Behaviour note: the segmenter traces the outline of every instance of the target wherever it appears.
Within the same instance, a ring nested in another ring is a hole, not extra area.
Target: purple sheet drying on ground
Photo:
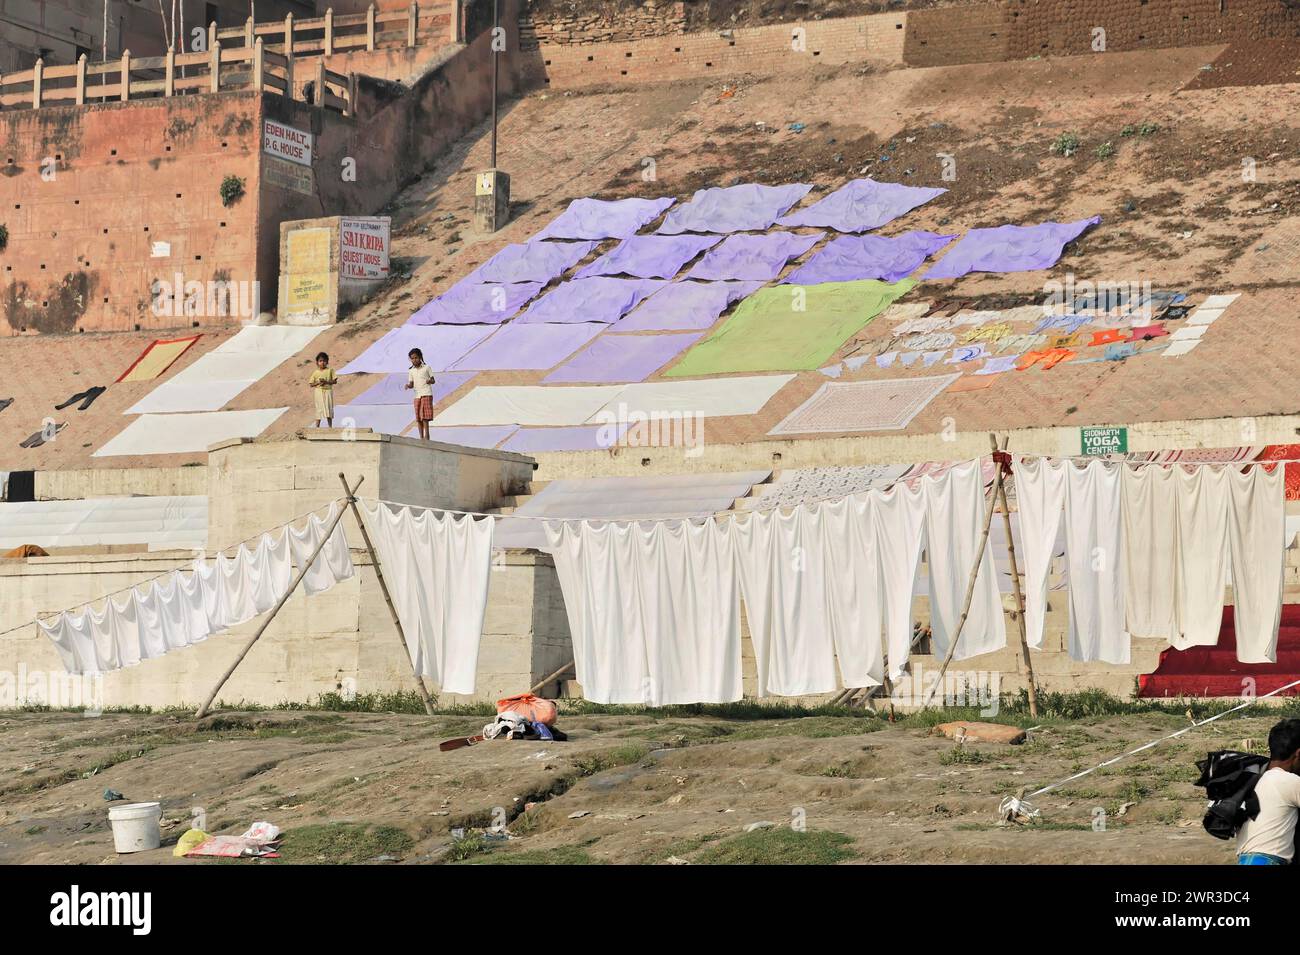
[[[379,404],[369,405],[358,403],[342,404],[335,407],[334,426],[342,428],[368,428],[377,433],[393,435],[400,435],[404,429],[414,423],[415,417],[413,405],[409,400],[405,406],[392,404]]]
[[[611,327],[611,331],[618,332],[657,330],[707,329],[715,323],[719,315],[732,303],[751,294],[762,286],[762,282],[700,282],[684,281],[671,284],[648,298],[634,311]]]
[[[672,278],[688,262],[701,252],[722,240],[720,236],[674,235],[650,235],[630,237],[610,252],[600,257],[577,273],[578,278],[627,274],[641,278]]]
[[[608,277],[575,279],[561,284],[539,298],[516,320],[516,324],[545,324],[599,322],[609,324],[616,322],[645,298],[667,284],[663,281],[646,279],[624,279]]]
[[[411,405],[413,401],[413,391],[405,388],[408,378],[407,372],[397,372],[386,376],[350,403],[358,405]],[[433,402],[436,404],[474,377],[474,372],[448,372],[437,372],[432,391]]]
[[[1030,271],[1049,268],[1059,260],[1064,246],[1101,220],[1098,215],[1090,218],[1069,223],[1050,222],[1033,226],[1006,225],[997,227],[971,230],[924,275],[922,279],[956,278],[975,271],[990,272]]]
[[[606,327],[596,323],[541,324],[523,324],[516,322],[501,327],[487,340],[457,362],[457,370],[542,370],[552,368],[594,337]]]
[[[430,427],[430,440],[440,442],[476,448],[494,448],[503,440],[519,429],[517,425],[494,425],[486,426]]]
[[[474,271],[463,281],[468,284],[495,283],[508,284],[526,282],[548,283],[578,262],[596,246],[596,242],[549,242],[534,238],[525,243],[508,245]]]
[[[492,283],[473,283],[468,280],[463,280],[416,311],[406,323],[417,325],[450,324],[499,324],[509,319],[544,286],[539,282],[523,282],[510,284]]]
[[[408,353],[413,348],[420,348],[427,364],[436,372],[447,369],[493,331],[493,326],[474,325],[460,326],[456,325],[414,326],[407,325],[392,329],[357,357],[340,369],[339,374],[366,373],[395,373],[410,368]]]
[[[917,231],[894,237],[883,237],[874,235],[844,236],[830,242],[782,281],[786,283],[805,285],[866,279],[877,279],[892,283],[906,277],[916,270],[928,256],[942,248],[956,236]]]
[[[677,200],[670,197],[652,199],[632,198],[612,201],[583,198],[572,201],[566,210],[544,228],[536,237],[540,239],[573,239],[596,240],[610,238],[623,238],[633,235],[643,226],[655,219]]]
[[[732,235],[712,250],[686,274],[688,278],[708,280],[745,280],[766,281],[776,278],[789,260],[803,254],[825,236],[823,232],[807,235],[784,232],[774,232],[761,235]]]
[[[543,383],[580,382],[623,383],[642,382],[702,336],[702,332],[692,333],[653,335],[604,335],[544,378]]]
[[[810,191],[812,185],[795,183],[781,186],[750,184],[698,190],[689,202],[671,210],[656,233],[662,234],[679,234],[685,232],[726,233],[767,229],[784,213]]]
[[[544,428],[521,428],[499,449],[525,454],[553,452],[604,450],[617,444],[626,429],[626,425],[582,425],[575,426]]]
[[[779,224],[785,226],[809,226],[833,229],[840,232],[862,232],[877,228],[944,193],[946,189],[915,187],[891,183],[880,183],[870,179],[860,179],[852,181],[808,207],[796,211],[780,219]]]

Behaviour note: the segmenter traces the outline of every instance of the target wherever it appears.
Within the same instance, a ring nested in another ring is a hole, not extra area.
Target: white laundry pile
[[[1284,487],[1281,469],[1217,467],[1139,466],[1092,460],[1084,469],[1063,461],[1028,460],[1014,464],[1025,567],[1026,626],[1030,647],[1041,646],[1053,538],[1064,518],[1070,615],[1070,652],[1072,659],[1126,664],[1130,659],[1130,635],[1166,638],[1177,649],[1218,643],[1226,583],[1233,583],[1239,661],[1274,662],[1282,601],[1285,541]]]
[[[200,642],[272,609],[288,590],[295,570],[302,568],[336,516],[338,505],[332,503],[326,516],[312,515],[301,529],[288,527],[276,534],[264,534],[252,548],[243,543],[231,558],[219,553],[214,560],[197,560],[187,572],[179,570],[105,600],[102,608],[84,607],[80,612],[65,612],[37,623],[54,644],[67,671],[74,674],[104,673],[130,666]],[[316,594],[353,575],[354,571],[342,525],[338,525],[303,580],[308,594]]]
[[[473,694],[489,585],[494,519],[452,515],[445,512],[380,503],[361,505],[362,513],[388,582],[415,672],[434,681],[444,693]]]
[[[595,702],[659,705],[699,702],[730,702],[742,697],[740,614],[732,535],[713,518],[700,522],[591,523],[587,522],[545,523],[549,550],[553,551],[572,635],[576,673],[586,698]]]
[[[729,701],[741,697],[738,595],[743,597],[756,661],[759,695],[793,696],[832,692],[839,686],[875,686],[883,681],[887,648],[891,675],[900,676],[910,654],[913,585],[928,533],[934,545],[930,569],[936,643],[955,633],[965,587],[980,540],[984,500],[979,462],[970,462],[935,476],[834,501],[754,513],[724,521],[627,524],[574,522],[546,526],[574,638],[576,674],[587,699],[600,702],[670,703]],[[975,595],[954,658],[961,659],[1005,646],[1006,632],[991,557],[986,549]]]

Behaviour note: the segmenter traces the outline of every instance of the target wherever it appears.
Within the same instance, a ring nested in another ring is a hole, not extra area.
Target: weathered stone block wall
[[[0,112],[0,220],[9,230],[8,246],[0,253],[0,334],[188,327],[190,318],[155,314],[149,289],[156,280],[171,282],[178,271],[191,281],[251,281],[255,278],[256,186],[260,141],[259,96],[236,92],[122,103]],[[246,196],[228,207],[223,204],[219,186],[227,174],[246,180]]]

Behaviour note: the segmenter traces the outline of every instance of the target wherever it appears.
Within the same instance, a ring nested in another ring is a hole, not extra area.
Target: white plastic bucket
[[[109,810],[109,818],[113,832],[116,853],[129,853],[159,848],[161,840],[160,825],[161,811],[160,802],[146,802],[114,807]]]

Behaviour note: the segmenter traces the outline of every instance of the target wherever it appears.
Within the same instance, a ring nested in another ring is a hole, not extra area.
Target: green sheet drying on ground
[[[737,372],[810,370],[820,367],[851,337],[916,284],[912,278],[893,283],[872,280],[826,283],[809,286],[784,285],[762,288],[742,301],[733,314],[707,339],[695,345],[666,375],[672,377],[695,376]],[[799,293],[805,296],[800,311]]]

